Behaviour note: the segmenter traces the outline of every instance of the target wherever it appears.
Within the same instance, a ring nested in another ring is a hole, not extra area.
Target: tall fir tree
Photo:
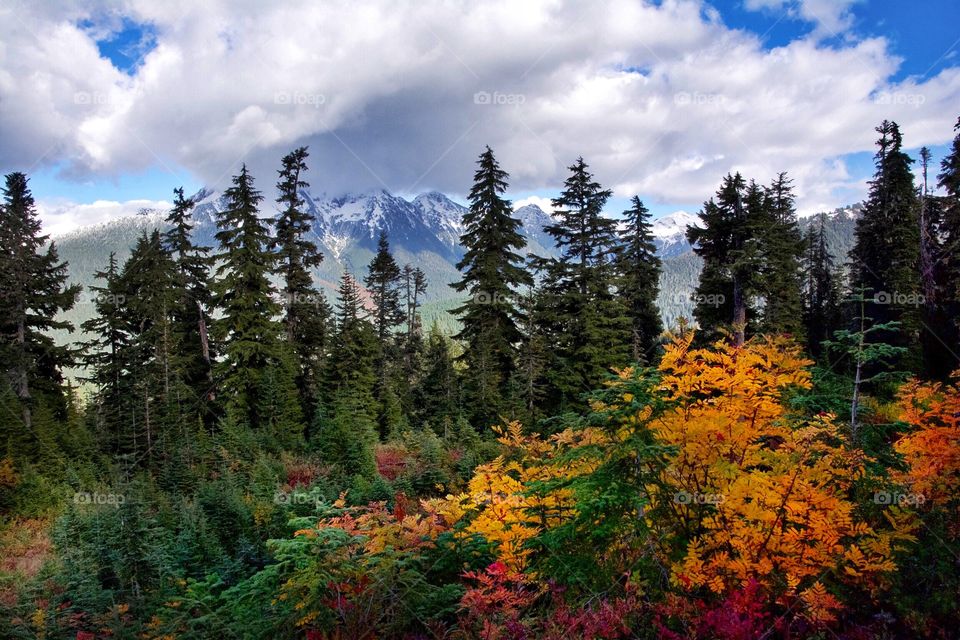
[[[554,241],[560,255],[555,258],[537,258],[532,262],[542,275],[539,315],[543,320],[548,342],[554,346],[552,361],[547,368],[551,388],[548,403],[554,409],[582,407],[584,393],[598,387],[613,367],[624,365],[630,360],[629,341],[623,338],[631,333],[627,309],[616,293],[616,221],[603,215],[602,211],[611,193],[596,182],[582,158],[569,167],[571,173],[560,196],[552,201],[557,222],[544,228]]]
[[[457,265],[462,275],[461,279],[451,285],[456,292],[468,294],[466,302],[451,312],[460,319],[462,329],[455,337],[466,345],[460,359],[469,369],[467,392],[469,398],[470,416],[476,426],[483,426],[498,419],[504,405],[502,391],[516,366],[517,348],[522,338],[518,325],[522,320],[515,298],[518,288],[533,283],[523,264],[523,258],[518,252],[527,245],[521,230],[521,222],[514,217],[511,203],[503,197],[509,176],[498,164],[491,149],[487,147],[479,157],[469,197],[470,207],[463,217],[464,233],[460,236],[465,255]]]
[[[400,431],[406,427],[400,395],[405,391],[399,388],[403,385],[403,372],[398,341],[397,329],[402,325],[406,317],[401,297],[403,280],[401,270],[390,251],[388,238],[385,231],[381,231],[378,240],[377,251],[370,263],[364,282],[370,294],[373,306],[372,320],[377,339],[376,383],[374,393],[377,405],[377,421],[382,438]]]
[[[826,232],[826,213],[818,214],[817,220],[810,225],[804,238],[805,248],[802,264],[803,276],[802,309],[802,318],[808,347],[812,355],[819,358],[823,353],[823,343],[831,338],[836,330],[840,328],[842,290],[843,284],[840,271],[828,248]]]
[[[4,385],[9,385],[19,406],[18,422],[9,424],[3,435],[9,440],[18,440],[31,447],[37,446],[34,430],[34,413],[40,406],[60,417],[65,416],[66,405],[62,387],[62,369],[74,360],[70,347],[57,344],[48,332],[54,330],[71,330],[72,324],[56,319],[57,314],[72,309],[80,292],[79,286],[67,284],[67,263],[60,261],[56,245],[43,232],[26,174],[16,172],[6,175],[0,205],[0,288],[0,358],[4,371]]]
[[[323,262],[323,255],[309,236],[311,232],[311,217],[304,209],[305,202],[300,193],[310,185],[303,179],[307,169],[306,160],[309,155],[306,147],[300,147],[283,157],[277,185],[279,195],[277,199],[281,209],[275,220],[275,237],[270,246],[276,251],[279,262],[279,272],[282,280],[283,320],[287,341],[297,361],[297,382],[305,410],[312,413],[319,399],[322,371],[329,346],[328,339],[331,310],[324,296],[314,285],[312,270]]]
[[[260,217],[258,207],[264,197],[254,187],[252,177],[244,164],[239,174],[233,178],[231,187],[224,192],[228,205],[217,217],[218,232],[215,236],[220,245],[219,262],[213,287],[216,302],[221,314],[215,325],[215,335],[222,347],[223,359],[219,364],[218,378],[219,390],[232,417],[256,428],[259,422],[257,396],[262,374],[267,367],[275,365],[278,359],[281,328],[274,319],[280,309],[275,299],[275,289],[269,277],[276,263],[276,256],[269,251],[270,236],[266,220]]]
[[[637,195],[631,201],[632,207],[623,213],[624,224],[619,234],[617,264],[619,275],[617,285],[617,291],[627,309],[631,327],[629,338],[632,358],[635,362],[648,364],[654,361],[663,327],[656,301],[659,291],[659,280],[662,269],[661,259],[657,256],[649,211]]]
[[[373,447],[377,439],[377,422],[378,408],[374,396],[378,352],[376,331],[366,316],[362,301],[360,287],[349,273],[344,272],[340,282],[336,304],[336,330],[327,374],[330,399],[330,411],[315,414],[313,431],[315,444],[327,460],[340,466],[344,471],[369,476],[373,474]]]
[[[937,289],[946,322],[935,329],[938,336],[942,336],[945,344],[954,345],[960,344],[960,117],[954,127],[955,135],[948,153],[941,162],[941,172],[937,175],[938,185],[945,193],[939,200],[940,218],[938,239],[940,243],[936,264]],[[960,368],[960,358],[955,347],[951,347],[949,351],[952,358],[951,369]]]
[[[756,281],[758,263],[757,220],[762,216],[764,204],[762,191],[753,183],[748,188],[742,176],[738,173],[725,177],[715,197],[705,202],[700,214],[701,226],[688,226],[687,237],[695,253],[703,259],[703,266],[694,298],[694,315],[701,328],[701,335],[704,340],[714,340],[724,331],[732,331],[735,343],[742,343],[748,330],[748,322],[756,322],[756,314],[750,303]]]
[[[163,235],[163,243],[175,262],[179,276],[177,305],[173,312],[173,331],[178,341],[177,367],[180,371],[184,382],[193,393],[194,410],[200,413],[206,423],[210,424],[215,415],[212,404],[214,399],[213,363],[216,354],[210,343],[210,332],[212,300],[210,285],[210,271],[213,263],[209,256],[210,248],[197,245],[193,239],[194,224],[192,214],[195,203],[184,195],[183,187],[174,190],[173,206],[166,218],[169,228]]]
[[[782,171],[765,190],[763,217],[760,221],[759,246],[761,267],[759,277],[759,295],[764,299],[759,329],[766,333],[789,334],[800,340],[804,339],[801,260],[804,250],[804,239],[798,225],[791,179]]]
[[[909,349],[908,361],[915,364],[919,356],[916,347],[918,343],[920,298],[918,202],[911,165],[913,161],[902,149],[902,137],[897,123],[885,120],[876,130],[880,135],[875,161],[876,168],[867,199],[856,225],[854,245],[850,252],[852,292],[865,291],[869,299],[864,313],[882,327],[896,323],[888,335],[881,331],[875,332],[871,339]]]

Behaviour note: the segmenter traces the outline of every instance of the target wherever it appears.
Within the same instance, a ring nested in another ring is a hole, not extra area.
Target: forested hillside
[[[6,174],[0,204],[0,510],[0,638],[178,638],[724,638],[950,638],[960,625],[960,324],[960,131],[939,164],[921,150],[919,185],[898,124],[884,120],[876,129],[875,174],[863,204],[799,220],[791,176],[717,176],[717,192],[693,215],[656,224],[640,195],[616,219],[604,214],[613,192],[598,182],[585,158],[573,159],[547,213],[507,201],[511,175],[487,146],[477,160],[466,207],[433,192],[409,202],[385,192],[327,200],[309,195],[310,150],[299,146],[279,160],[275,176],[255,175],[243,164],[223,193],[172,191],[172,208],[52,239],[43,232],[27,174]],[[82,376],[83,394],[63,373]]]

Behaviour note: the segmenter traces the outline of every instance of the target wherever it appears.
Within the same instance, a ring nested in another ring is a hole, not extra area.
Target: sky
[[[549,205],[577,157],[583,156],[599,182],[614,191],[609,213],[625,210],[629,198],[638,194],[657,216],[680,209],[696,212],[728,172],[738,171],[764,184],[784,170],[794,179],[799,212],[809,214],[862,200],[871,172],[876,127],[884,118],[898,121],[911,154],[926,144],[937,161],[946,153],[960,110],[960,4],[953,0],[758,0],[641,2],[634,0],[331,1],[121,0],[7,0],[0,4],[0,172],[27,172],[45,224],[54,234],[150,208],[166,208],[175,187],[221,189],[245,162],[269,198],[281,157],[295,146],[309,145],[311,191],[331,195],[384,188],[403,197],[437,189],[462,202],[471,182],[477,156],[488,144],[510,176],[509,195],[515,203]]]

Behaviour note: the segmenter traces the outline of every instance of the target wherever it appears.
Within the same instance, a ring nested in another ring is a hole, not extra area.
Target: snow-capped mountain
[[[673,257],[684,254],[690,250],[690,245],[686,239],[687,226],[697,226],[699,222],[699,216],[680,210],[653,220],[651,231],[655,238],[658,254],[663,258]]]

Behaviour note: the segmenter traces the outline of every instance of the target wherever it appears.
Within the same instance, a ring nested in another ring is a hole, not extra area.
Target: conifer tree
[[[919,249],[919,231],[917,197],[911,165],[913,161],[902,149],[902,136],[896,122],[885,121],[876,129],[880,136],[875,160],[876,172],[870,184],[869,194],[856,225],[854,246],[850,253],[852,291],[870,291],[874,298],[866,302],[866,315],[882,326],[895,321],[897,328],[888,335],[878,332],[872,338],[901,347],[908,347],[917,345],[920,286],[918,269]]]
[[[373,395],[376,378],[375,368],[378,356],[377,339],[374,328],[366,317],[359,286],[349,273],[344,272],[340,282],[336,304],[336,330],[327,374],[330,398],[330,412],[316,414],[314,429],[316,444],[326,458],[352,472],[357,470],[363,475],[372,475],[372,448],[377,438],[377,404]]]
[[[822,346],[823,342],[830,339],[839,327],[841,311],[842,284],[838,268],[828,248],[826,236],[826,214],[820,214],[808,229],[805,238],[805,250],[803,260],[803,305],[802,318],[808,347],[812,355],[818,357],[823,353]]]
[[[127,342],[122,359],[130,383],[123,386],[132,394],[127,425],[121,425],[127,437],[127,452],[133,454],[135,463],[144,462],[149,465],[178,446],[182,446],[185,433],[180,429],[190,422],[185,419],[185,411],[192,407],[180,376],[176,355],[179,351],[178,336],[174,330],[174,312],[181,300],[178,265],[163,245],[159,231],[154,230],[149,236],[145,234],[139,238],[119,276],[120,310],[126,323]]]
[[[703,267],[694,297],[695,302],[694,315],[702,330],[700,334],[706,340],[714,340],[724,328],[733,330],[735,343],[742,344],[747,330],[747,323],[756,319],[750,304],[758,263],[755,220],[762,214],[763,195],[754,183],[748,189],[742,176],[738,173],[726,176],[715,197],[705,202],[700,214],[702,226],[688,226],[687,237],[695,253],[703,259]]]
[[[6,175],[0,206],[0,300],[0,358],[4,371],[4,383],[11,387],[19,405],[19,425],[11,425],[12,435],[19,439],[32,432],[34,409],[45,404],[55,415],[64,415],[65,403],[62,391],[62,369],[74,360],[69,347],[57,345],[47,332],[57,329],[70,331],[72,324],[55,319],[57,315],[72,308],[79,294],[80,286],[67,284],[67,264],[59,260],[56,244],[43,234],[26,174],[15,172]]]
[[[405,425],[397,386],[403,384],[396,330],[404,321],[406,314],[401,300],[402,272],[391,253],[386,233],[382,230],[379,236],[377,252],[371,261],[364,282],[370,293],[374,309],[371,317],[377,339],[376,382],[374,394],[378,406],[377,419],[381,436],[385,437],[391,433],[399,432]]]
[[[403,323],[406,316],[401,301],[401,290],[402,272],[391,253],[386,231],[381,231],[378,239],[377,252],[368,266],[368,273],[363,281],[370,293],[374,309],[372,319],[381,349],[386,352],[391,341],[394,329]]]
[[[177,364],[184,382],[193,391],[195,410],[200,412],[208,424],[214,413],[210,404],[213,399],[213,363],[215,356],[210,344],[209,328],[211,320],[212,294],[210,290],[210,271],[212,264],[209,254],[210,248],[196,245],[192,236],[194,223],[191,216],[195,203],[184,196],[183,187],[174,190],[173,206],[165,220],[170,226],[163,237],[165,247],[175,261],[179,276],[177,305],[173,312],[173,331],[179,342]]]
[[[763,218],[760,222],[759,246],[761,266],[760,273],[759,295],[764,299],[760,330],[767,333],[790,334],[799,340],[803,340],[803,306],[801,296],[801,259],[804,249],[804,244],[797,220],[791,181],[782,171],[765,191]]]
[[[463,277],[451,285],[458,293],[468,294],[466,302],[451,312],[460,319],[462,328],[454,338],[463,342],[465,347],[460,359],[469,369],[468,386],[469,404],[473,421],[479,426],[496,420],[503,406],[502,390],[514,369],[518,345],[521,339],[518,323],[521,319],[515,300],[515,292],[520,286],[532,283],[531,277],[523,266],[523,258],[518,252],[527,245],[520,229],[522,223],[514,217],[511,203],[503,197],[509,176],[499,165],[491,149],[487,147],[479,157],[469,197],[470,207],[463,217],[464,231],[460,239],[465,252],[457,266]]]
[[[318,399],[321,372],[328,347],[328,333],[331,310],[323,294],[315,288],[311,270],[322,263],[323,255],[309,236],[311,232],[311,216],[303,210],[305,203],[300,193],[310,185],[303,179],[307,168],[306,159],[309,155],[306,147],[300,147],[283,157],[277,185],[279,196],[276,201],[282,206],[274,222],[276,236],[270,246],[277,252],[282,283],[283,321],[287,340],[297,360],[297,385],[304,400],[304,408],[311,410]]]
[[[427,337],[424,356],[424,372],[414,392],[415,415],[420,425],[429,425],[440,435],[445,435],[452,427],[460,414],[459,382],[452,355],[450,340],[441,331],[438,325],[434,322]]]
[[[280,326],[274,319],[280,308],[274,299],[275,291],[269,276],[277,260],[268,248],[270,238],[266,220],[259,216],[258,206],[264,197],[254,187],[252,177],[244,164],[240,173],[232,179],[233,186],[224,192],[228,205],[217,217],[218,232],[216,238],[220,244],[219,263],[213,289],[217,305],[222,314],[215,326],[215,332],[223,352],[223,360],[219,365],[220,394],[238,418],[255,427],[259,421],[257,413],[257,392],[263,370],[277,362]]]
[[[624,213],[624,225],[619,235],[618,258],[619,277],[617,290],[627,309],[631,324],[629,340],[632,348],[631,357],[637,363],[651,363],[659,343],[663,327],[656,301],[659,290],[659,280],[662,267],[655,247],[648,210],[637,195],[631,201],[632,207]]]
[[[115,253],[110,252],[106,269],[95,273],[95,279],[103,284],[90,286],[95,314],[80,325],[83,331],[95,337],[82,345],[83,363],[89,372],[87,380],[95,385],[97,390],[91,405],[94,409],[98,436],[106,449],[114,453],[120,452],[122,427],[124,423],[131,394],[127,388],[125,356],[129,353],[130,337],[128,330],[127,316],[123,310],[126,300],[119,281],[120,272]]]
[[[601,213],[611,193],[594,180],[582,157],[569,167],[571,172],[559,197],[553,200],[557,222],[544,228],[553,239],[560,254],[558,258],[534,259],[534,266],[543,273],[539,315],[546,324],[547,341],[554,346],[553,360],[547,368],[553,395],[550,404],[555,407],[579,406],[585,393],[598,387],[612,367],[625,365],[629,360],[629,341],[623,339],[630,334],[630,323],[625,306],[615,292],[616,278],[615,264],[616,222]]]
[[[935,332],[948,345],[957,345],[960,341],[960,117],[954,128],[956,134],[948,153],[941,162],[941,171],[938,175],[938,186],[945,192],[938,204],[941,209],[939,231],[940,246],[936,262],[937,291],[940,298],[945,322],[933,328]],[[960,367],[956,353],[956,348],[948,349],[953,360],[947,368],[952,369]]]

